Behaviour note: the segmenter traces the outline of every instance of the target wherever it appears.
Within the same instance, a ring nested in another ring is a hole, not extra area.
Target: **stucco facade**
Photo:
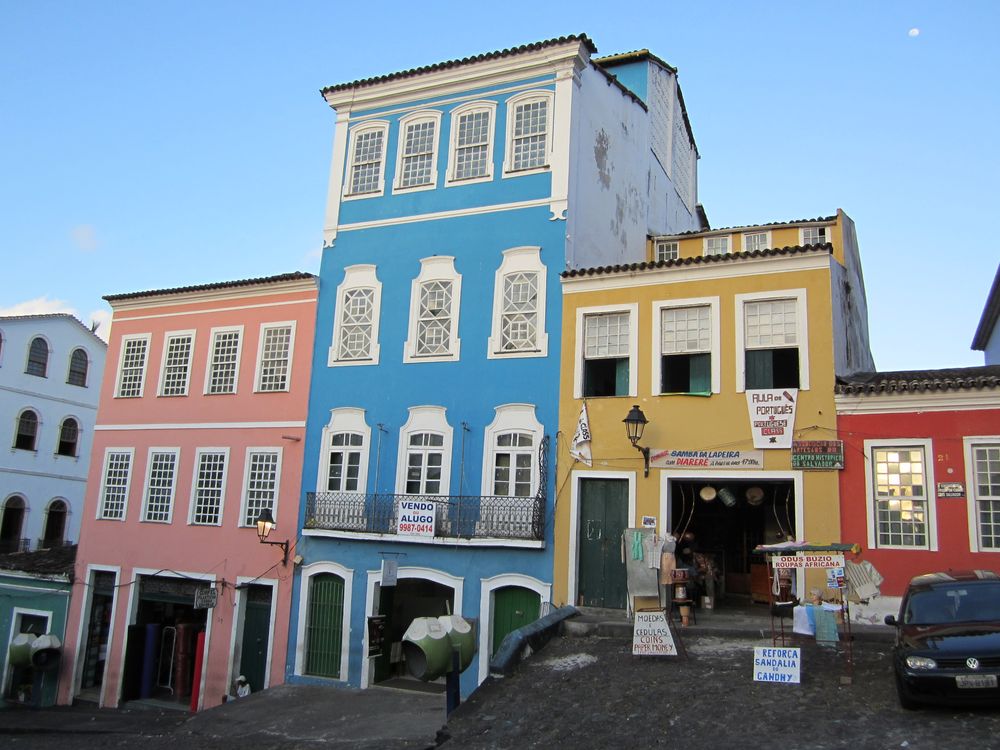
[[[136,698],[174,700],[198,709],[220,704],[240,672],[248,676],[252,691],[283,682],[294,550],[283,563],[283,549],[258,543],[256,520],[261,511],[270,510],[277,524],[270,540],[289,540],[294,549],[318,280],[312,275],[295,273],[272,277],[106,297],[113,308],[109,366],[103,380],[76,572],[77,587],[71,610],[60,696],[62,703],[81,697],[111,707]]]
[[[10,552],[75,542],[79,537],[82,503],[107,345],[76,318],[66,314],[0,317],[0,414],[4,415],[7,445],[0,456],[0,552]]]
[[[569,37],[324,89],[324,96],[336,115],[305,460],[301,575],[297,576],[288,664],[291,680],[367,687],[377,683],[406,684],[407,672],[398,644],[415,616],[456,613],[476,622],[478,654],[461,679],[466,694],[486,676],[488,660],[505,633],[542,613],[552,602],[552,464],[556,434],[561,311],[558,275],[567,265],[644,258],[646,234],[696,228],[696,152],[671,69],[645,53],[628,57],[635,66],[662,68],[667,81],[656,96],[659,132],[673,133],[674,118],[681,118],[676,150],[688,176],[684,210],[668,173],[651,150],[653,107],[609,75],[586,37]],[[423,533],[406,533],[400,524],[399,506],[413,497],[430,504],[435,523]],[[368,622],[370,617],[385,617],[385,653],[369,657]],[[399,582],[382,587],[384,564],[394,562]]]
[[[821,219],[706,231],[652,238],[647,262],[563,273],[563,331],[557,485],[554,591],[556,603],[619,607],[654,604],[627,591],[621,532],[646,525],[662,537],[678,537],[677,553],[689,548],[712,558],[718,574],[713,594],[766,602],[766,572],[752,551],[756,545],[795,539],[816,543],[841,542],[837,471],[808,471],[792,466],[792,441],[834,441],[838,429],[833,397],[836,375],[871,367],[861,276],[850,219],[840,213]],[[638,446],[648,448],[652,463],[646,476],[643,455],[630,444],[623,421],[636,405],[648,420]],[[577,438],[584,404],[589,422],[589,442]],[[786,423],[775,428],[769,416],[751,416],[752,403]]]
[[[863,546],[863,555],[883,578],[878,596],[853,608],[861,621],[880,623],[885,614],[896,614],[906,585],[914,576],[935,571],[981,569],[996,570],[1000,561],[1000,365],[914,372],[866,373],[838,384],[836,402],[838,429],[845,448],[845,465],[840,477],[841,523],[845,535]]]

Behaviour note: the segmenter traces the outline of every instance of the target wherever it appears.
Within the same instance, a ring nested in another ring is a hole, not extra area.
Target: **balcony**
[[[339,492],[307,492],[305,524],[306,530],[323,530],[356,534],[398,535],[400,541],[416,541],[419,537],[396,533],[399,500],[431,502],[435,504],[434,540],[509,540],[539,542],[544,541],[545,525],[545,496],[525,497],[485,496],[453,496],[378,494]]]

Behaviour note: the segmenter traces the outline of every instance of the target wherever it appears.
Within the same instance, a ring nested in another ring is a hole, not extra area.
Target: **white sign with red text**
[[[765,449],[790,449],[792,445],[798,389],[786,389],[746,390],[746,396],[754,447]]]
[[[436,503],[428,500],[408,500],[402,499],[398,501],[397,520],[397,534],[402,535],[425,536],[431,537],[435,536],[436,513]]]
[[[845,564],[845,558],[843,554],[820,554],[800,553],[796,555],[775,555],[771,557],[772,568],[777,569],[815,568],[820,569],[843,568]]]

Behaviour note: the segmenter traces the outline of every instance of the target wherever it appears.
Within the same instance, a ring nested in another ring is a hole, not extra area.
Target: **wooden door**
[[[628,501],[628,479],[581,479],[578,557],[578,600],[584,606],[624,609],[626,605],[627,585],[625,566],[621,558],[621,536],[627,525]]]
[[[503,640],[509,633],[537,619],[540,612],[540,595],[526,588],[511,586],[499,589],[494,592],[494,600],[493,637],[490,655],[495,654]]]

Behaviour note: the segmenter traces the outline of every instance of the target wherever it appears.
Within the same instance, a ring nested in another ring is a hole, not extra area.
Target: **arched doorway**
[[[40,547],[47,548],[62,546],[65,541],[65,531],[68,509],[67,503],[60,499],[54,499],[49,504],[46,515],[44,531]]]
[[[400,578],[394,586],[378,587],[378,614],[385,617],[384,641],[386,645],[381,655],[374,659],[373,683],[405,688],[440,691],[445,689],[443,678],[431,683],[423,683],[409,676],[403,659],[401,646],[403,636],[414,619],[420,617],[437,617],[455,612],[455,593],[452,587],[424,578]]]
[[[13,495],[4,502],[2,520],[0,524],[0,553],[8,553],[26,550],[28,540],[21,537],[26,505],[23,496]]]

